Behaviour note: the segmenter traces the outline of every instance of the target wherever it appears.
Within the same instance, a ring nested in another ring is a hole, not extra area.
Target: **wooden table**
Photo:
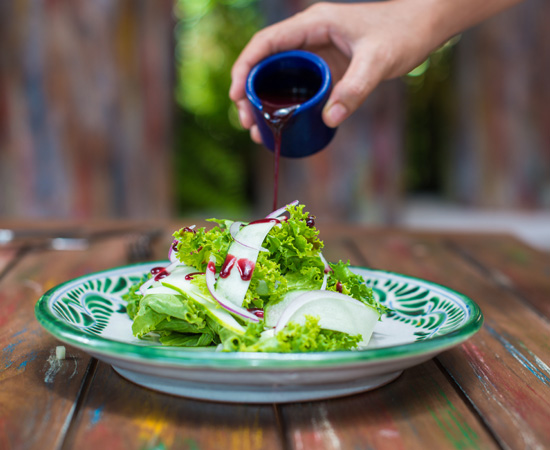
[[[428,362],[405,371],[395,382],[370,392],[334,400],[282,405],[236,405],[197,401],[156,393],[125,381],[107,365],[69,346],[65,360],[55,360],[55,348],[61,344],[40,328],[34,317],[34,306],[42,292],[72,277],[128,263],[128,258],[137,258],[130,246],[147,227],[142,224],[116,225],[117,233],[99,233],[93,227],[89,247],[68,251],[51,250],[45,238],[28,236],[0,247],[0,449],[54,448],[101,449],[377,449],[550,448],[550,257],[506,235],[431,233],[414,233],[397,230],[376,230],[353,227],[321,227],[328,260],[348,259],[354,264],[392,270],[441,283],[466,294],[480,305],[486,318],[483,328],[472,339]],[[190,223],[167,224],[155,241],[154,252],[143,258],[164,259],[172,230]],[[114,227],[103,225],[103,231]]]

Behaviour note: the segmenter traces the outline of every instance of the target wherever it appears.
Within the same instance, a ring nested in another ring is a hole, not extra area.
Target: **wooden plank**
[[[0,346],[1,350],[0,359],[0,448],[55,448],[63,441],[64,429],[71,419],[75,400],[84,378],[90,359],[88,355],[68,346],[66,360],[55,359],[55,349],[60,343],[41,328],[34,316],[34,307],[40,295],[50,288],[69,279],[91,272],[123,264],[126,258],[127,244],[126,239],[110,239],[93,245],[86,251],[37,251],[28,253],[0,279]]]
[[[44,3],[37,10],[29,3],[0,2],[0,51],[3,62],[0,66],[0,146],[2,153],[0,172],[0,216],[65,217],[143,217],[146,213],[155,217],[168,217],[173,211],[173,197],[171,177],[173,138],[172,128],[174,65],[174,1],[161,0],[139,4],[126,1],[80,4]],[[94,101],[90,102],[76,86],[84,86],[94,93]],[[24,114],[28,95],[33,98],[33,114]],[[59,119],[35,121],[34,117],[48,117],[53,111]],[[33,33],[20,33],[22,28],[33,29]],[[35,20],[40,26],[30,26]],[[82,28],[73,26],[78,22]]]
[[[496,448],[495,442],[466,403],[434,362],[431,361],[405,371],[400,378],[386,386],[360,395],[328,401],[286,406],[281,407],[283,427],[286,431],[287,440],[292,448],[315,448],[323,449],[346,448],[485,448]],[[358,252],[350,240],[356,232],[352,229],[340,230],[330,227],[324,229],[322,238],[325,242],[324,254],[328,261],[348,260],[355,265],[365,265],[366,258]]]
[[[463,235],[450,238],[455,247],[474,263],[479,264],[482,269],[499,284],[516,292],[529,302],[539,311],[550,319],[550,254],[539,251],[514,238],[504,239],[498,236]]]
[[[471,402],[502,446],[509,448],[545,448],[550,440],[550,369],[547,364],[550,359],[550,349],[548,338],[550,334],[550,324],[508,290],[503,288],[449,246],[445,236],[411,235],[400,233],[369,233],[355,239],[359,249],[373,266],[416,276],[446,285],[469,296],[480,305],[485,316],[485,323],[481,331],[464,344],[441,355],[438,359]]]
[[[273,407],[264,405],[253,406],[247,405],[237,405],[191,400],[159,393],[138,386],[122,378],[107,364],[99,363],[94,379],[68,435],[64,448],[96,449],[108,443],[109,450],[154,448],[163,449],[173,448],[206,449],[281,449],[281,439]]]
[[[13,264],[18,254],[18,250],[14,248],[8,248],[0,246],[0,275],[12,264]]]
[[[325,402],[314,402],[285,406],[281,408],[284,428],[291,448],[306,449],[374,448],[379,449],[419,449],[434,448],[441,449],[498,448],[494,441],[434,363],[431,361],[405,371],[397,380],[385,386],[367,393]]]

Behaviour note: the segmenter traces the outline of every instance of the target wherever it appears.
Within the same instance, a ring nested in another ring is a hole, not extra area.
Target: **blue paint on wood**
[[[92,411],[90,422],[91,425],[94,426],[101,420],[103,409],[105,407],[101,406]]]
[[[530,356],[534,357],[535,361],[530,361],[529,357],[524,354],[505,337],[490,326],[486,325],[486,328],[490,334],[498,340],[503,346],[518,362],[538,379],[547,386],[550,386],[550,377],[545,367],[541,367],[539,363],[540,359],[535,355],[529,351]],[[525,347],[520,343],[521,346]]]

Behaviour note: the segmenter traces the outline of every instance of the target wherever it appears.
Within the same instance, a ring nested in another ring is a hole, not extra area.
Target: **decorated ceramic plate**
[[[208,400],[245,403],[281,403],[322,399],[348,395],[376,388],[392,381],[405,369],[423,362],[471,337],[482,325],[483,317],[479,307],[467,297],[448,288],[423,280],[394,273],[357,267],[351,269],[363,276],[379,301],[393,309],[377,323],[367,350],[285,354],[277,353],[239,353],[217,352],[211,348],[188,349],[162,346],[153,340],[139,340],[132,335],[131,324],[122,297],[143,275],[159,262],[127,266],[87,275],[64,283],[50,290],[41,297],[35,309],[37,319],[45,329],[58,339],[110,364],[121,376],[141,386],[175,395]]]

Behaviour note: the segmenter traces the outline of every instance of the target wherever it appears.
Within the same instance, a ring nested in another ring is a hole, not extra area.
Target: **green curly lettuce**
[[[340,261],[335,264],[328,263],[332,270],[332,271],[327,284],[327,290],[338,291],[377,309],[380,314],[387,313],[389,309],[377,301],[374,297],[372,289],[366,285],[363,277],[351,271],[349,267],[350,265],[349,260],[346,264]]]
[[[235,317],[245,328],[244,334],[238,334],[211,320],[201,305],[180,294],[151,294],[144,297],[139,293],[139,282],[126,296],[128,314],[133,321],[132,331],[136,337],[143,338],[150,333],[155,333],[162,344],[187,347],[223,344],[224,351],[299,352],[344,350],[356,348],[362,337],[320,328],[318,317],[308,317],[304,325],[291,322],[277,334],[264,332],[264,322],[251,323]],[[304,211],[304,205],[286,207],[290,216],[272,228],[265,238],[262,246],[267,250],[259,253],[245,298],[242,304],[243,308],[263,308],[281,301],[289,292],[299,290],[309,291],[320,289],[326,275],[327,279],[326,289],[342,293],[373,307],[381,314],[387,312],[387,308],[377,302],[371,289],[367,287],[362,277],[351,271],[349,262],[330,264],[331,271],[325,275],[325,263],[321,255],[323,244],[308,212]],[[182,263],[196,269],[192,282],[206,298],[210,296],[204,273],[211,256],[215,257],[216,272],[220,271],[233,240],[229,229],[234,222],[227,220],[209,219],[215,224],[211,229],[186,227],[175,232],[174,237],[177,241],[176,256]]]
[[[127,302],[126,311],[133,321],[139,309],[139,305],[142,298],[143,297],[139,290],[142,284],[151,277],[151,274],[147,274],[147,276],[142,277],[140,281],[134,285],[130,286],[128,293],[124,294],[121,298]]]
[[[138,337],[142,337],[153,331],[162,333],[175,331],[183,333],[202,333],[207,326],[205,310],[194,302],[187,299],[182,295],[170,294],[155,294],[153,295],[147,295],[141,299],[138,311],[134,318],[132,329],[133,334]]]
[[[228,221],[213,219],[207,221],[218,223],[218,225],[208,230],[204,227],[192,230],[188,227],[180,229],[173,234],[174,238],[178,241],[176,252],[178,259],[183,263],[197,269],[197,271],[204,272],[211,255],[216,256],[216,265],[219,269],[223,263],[229,247],[233,240],[229,232],[229,228],[232,222]]]
[[[360,335],[354,336],[345,333],[322,329],[319,325],[319,318],[306,315],[306,323],[302,325],[292,322],[278,333],[266,338],[262,338],[263,323],[252,323],[248,325],[244,335],[238,335],[227,330],[221,330],[220,335],[224,351],[235,352],[311,352],[345,350],[355,349],[362,338]]]

